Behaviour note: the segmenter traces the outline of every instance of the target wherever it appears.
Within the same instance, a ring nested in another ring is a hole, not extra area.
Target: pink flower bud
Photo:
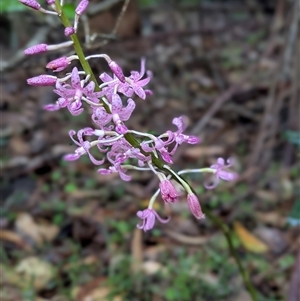
[[[171,182],[172,181],[165,179],[167,180],[162,180],[159,185],[162,197],[165,202],[169,203],[173,203],[177,200],[178,196],[178,194],[175,188]]]
[[[56,81],[57,81],[57,77],[43,74],[43,75],[38,76],[27,79],[27,81],[28,85],[37,86],[51,86],[55,85]]]
[[[70,62],[66,56],[59,58],[54,60],[50,62],[46,65],[46,68],[54,70],[52,71],[54,72],[58,72],[64,70],[70,63]]]
[[[33,0],[20,0],[18,1],[25,5],[33,9],[38,10],[42,7],[41,6],[37,1]]]
[[[89,1],[87,0],[82,0],[78,5],[75,10],[75,13],[78,15],[82,15],[83,13],[86,9],[89,3]]]
[[[55,4],[55,0],[47,0],[47,2],[50,6],[51,5]]]
[[[35,45],[24,50],[24,54],[27,55],[34,55],[40,53],[46,52],[48,49],[47,50],[48,45],[46,44],[39,44]]]
[[[195,217],[195,218],[200,219],[205,218],[205,216],[202,211],[200,206],[199,201],[196,195],[192,193],[190,193],[189,195],[188,193],[187,199],[188,205],[191,212]]]
[[[111,70],[119,80],[123,83],[125,83],[125,77],[121,68],[116,62],[112,61],[109,64],[109,66]]]
[[[75,30],[73,26],[69,26],[71,27],[66,27],[64,31],[65,36],[69,36],[75,33]]]

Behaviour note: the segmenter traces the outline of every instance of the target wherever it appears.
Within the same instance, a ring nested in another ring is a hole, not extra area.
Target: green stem
[[[212,214],[210,210],[206,208],[204,212],[207,217],[215,224],[220,228],[224,235],[227,241],[229,249],[230,254],[232,255],[236,262],[241,275],[242,275],[243,281],[245,286],[249,293],[251,297],[252,301],[258,301],[256,291],[250,280],[249,274],[247,272],[244,268],[235,248],[232,241],[231,234],[229,227],[225,224],[223,223],[221,219]]]

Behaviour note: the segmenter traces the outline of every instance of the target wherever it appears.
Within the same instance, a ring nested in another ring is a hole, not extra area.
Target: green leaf
[[[291,143],[297,145],[300,149],[300,132],[288,130],[284,134],[285,138]]]
[[[299,214],[300,210],[300,201],[299,199],[295,201],[291,210],[287,218],[287,223],[290,225],[295,227],[300,225],[300,218]]]
[[[1,13],[16,12],[24,11],[28,9],[25,5],[21,4],[19,1],[15,0],[5,0],[3,1],[2,2],[1,9]]]
[[[74,192],[77,188],[76,184],[74,183],[69,183],[65,186],[64,190],[66,193],[70,193]]]
[[[177,296],[177,291],[175,290],[171,287],[169,288],[165,291],[165,297],[166,297],[168,301],[176,300]]]
[[[63,11],[67,17],[69,19],[73,20],[75,15],[75,5],[73,4],[64,4],[63,9]]]
[[[51,179],[54,181],[58,181],[62,176],[60,170],[56,170],[52,172],[51,175]]]
[[[289,268],[294,265],[295,261],[295,260],[294,256],[287,254],[289,255],[287,255],[283,257],[279,260],[279,265],[282,269],[286,269]]]

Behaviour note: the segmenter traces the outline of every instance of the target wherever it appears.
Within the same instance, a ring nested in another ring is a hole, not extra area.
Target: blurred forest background
[[[203,208],[210,209],[228,228],[238,254],[258,294],[258,301],[300,301],[300,271],[299,234],[300,214],[299,152],[300,144],[299,111],[299,0],[229,0],[177,1],[131,0],[115,35],[114,27],[125,3],[121,0],[91,1],[84,23],[89,24],[94,40],[85,45],[85,54],[107,53],[123,67],[126,75],[132,70],[139,70],[141,57],[146,57],[147,68],[153,72],[153,79],[149,85],[155,94],[144,101],[137,99],[137,108],[128,124],[129,129],[162,133],[171,127],[172,117],[189,116],[190,124],[186,132],[201,137],[202,143],[195,146],[182,146],[174,161],[177,169],[209,166],[219,157],[234,158],[240,178],[236,183],[222,183],[211,192],[203,188],[203,178],[195,175],[188,178],[198,194]],[[66,300],[85,301],[215,301],[251,301],[221,229],[207,219],[196,221],[189,212],[184,198],[170,208],[171,220],[167,225],[156,222],[155,230],[144,233],[137,229],[137,211],[145,208],[158,183],[150,173],[132,173],[134,179],[129,183],[122,182],[118,175],[104,176],[96,173],[96,168],[85,158],[67,163],[61,159],[62,155],[75,150],[67,131],[93,125],[87,113],[74,118],[67,111],[45,112],[41,106],[57,101],[51,87],[31,87],[26,84],[26,79],[46,72],[45,64],[59,56],[54,52],[24,58],[22,49],[38,43],[56,44],[66,40],[58,18],[43,15],[20,5],[17,1],[3,1],[0,19],[1,47],[1,209],[0,221],[1,301],[62,301]],[[108,70],[106,64],[100,60],[91,62],[96,75]],[[81,22],[78,35],[84,40],[84,30]],[[162,202],[158,202],[157,211],[164,213]]]

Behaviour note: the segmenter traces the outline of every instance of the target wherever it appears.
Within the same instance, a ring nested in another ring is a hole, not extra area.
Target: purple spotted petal
[[[80,77],[78,73],[78,70],[75,66],[72,71],[71,82],[73,88],[81,89],[79,88],[81,88]]]
[[[127,106],[121,109],[121,111],[119,113],[120,119],[123,121],[127,121],[130,117],[135,108],[135,106],[136,106],[134,101],[130,98],[127,101]]]

